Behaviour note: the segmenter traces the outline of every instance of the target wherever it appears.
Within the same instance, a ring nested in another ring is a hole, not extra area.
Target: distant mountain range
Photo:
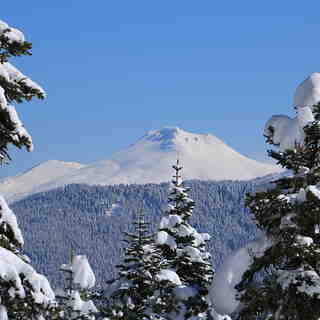
[[[0,180],[0,191],[10,201],[16,200],[35,193],[74,183],[81,183],[92,185],[139,184],[168,182],[171,178],[171,167],[179,156],[184,167],[183,179],[192,179],[217,181],[224,180],[249,180],[271,174],[280,172],[282,168],[269,164],[263,163],[247,158],[234,150],[212,134],[196,134],[188,132],[176,127],[166,127],[160,130],[150,131],[135,143],[127,148],[114,154],[108,159],[86,165],[77,163],[52,160],[42,163],[22,174]]]

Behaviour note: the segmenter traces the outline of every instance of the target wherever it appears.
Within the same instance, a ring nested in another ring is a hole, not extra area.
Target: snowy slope
[[[235,151],[213,135],[207,134],[193,134],[176,127],[167,127],[160,130],[150,131],[134,144],[110,157],[110,159],[101,161],[87,165],[82,165],[78,163],[69,163],[57,161],[49,161],[42,164],[21,175],[0,181],[0,190],[9,200],[17,199],[29,194],[50,189],[72,183],[80,183],[105,185],[110,184],[155,183],[168,182],[171,178],[171,167],[178,155],[184,167],[184,179],[217,180],[247,180],[273,173],[279,172],[281,168],[268,164],[264,164],[248,158]]]
[[[42,186],[52,182],[56,179],[71,173],[85,166],[79,163],[73,162],[66,162],[55,160],[50,160],[36,166],[29,170],[23,173],[13,177],[10,177],[0,180],[0,192],[8,199],[16,199],[21,198],[30,194],[46,190]]]

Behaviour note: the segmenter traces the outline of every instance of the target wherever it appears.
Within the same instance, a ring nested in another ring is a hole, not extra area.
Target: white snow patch
[[[74,311],[78,311],[82,314],[97,313],[98,311],[96,307],[92,301],[90,300],[86,301],[82,300],[78,291],[73,291],[71,294],[71,299],[69,305]]]
[[[5,306],[4,305],[0,305],[0,320],[8,320],[7,310]]]
[[[203,255],[201,251],[196,248],[195,248],[191,246],[188,246],[184,248],[183,251],[185,253],[190,257],[192,261],[202,263],[204,263],[203,259]]]
[[[284,151],[288,149],[292,149],[295,148],[296,144],[303,144],[305,137],[305,135],[301,127],[300,128],[298,117],[293,118],[293,119],[287,116],[283,115],[273,115],[267,122],[265,126],[264,132],[264,136],[268,138],[271,143],[279,147],[280,151]]]
[[[0,35],[4,35],[3,34],[8,38],[9,43],[15,42],[22,43],[25,41],[25,37],[23,33],[19,30],[15,28],[11,27],[6,23],[5,22],[0,20]]]
[[[182,223],[182,219],[180,216],[176,215],[169,215],[161,218],[159,229],[164,229],[169,228],[169,229],[173,228]]]
[[[179,277],[175,271],[168,269],[163,269],[156,275],[156,279],[159,281],[168,281],[176,285],[182,285],[181,281]]]
[[[20,229],[18,226],[17,220],[15,215],[12,211],[8,206],[4,198],[0,194],[0,224],[6,223],[11,229],[14,235],[14,237],[18,242],[22,247],[24,243],[24,240]]]
[[[75,255],[72,260],[72,264],[64,264],[61,266],[61,270],[65,270],[72,271],[73,275],[73,283],[79,286],[81,290],[89,289],[93,287],[94,287],[96,279],[86,256],[84,255]]]
[[[317,185],[311,185],[307,187],[307,191],[310,191],[313,195],[319,199],[320,199],[320,191],[318,187],[320,186]]]
[[[189,226],[182,224],[177,228],[177,235],[180,237],[184,237],[189,236],[193,234],[195,230],[190,226]]]
[[[23,261],[17,256],[11,252],[4,248],[0,247],[0,277],[6,281],[12,281],[14,285],[11,289],[11,297],[18,296],[24,299],[25,295],[25,291],[21,280],[20,275],[23,275],[25,278],[31,285],[34,292],[34,297],[37,303],[44,304],[48,304],[54,301],[55,296],[51,288],[47,279],[43,275],[39,274],[28,264]]]
[[[314,121],[315,121],[314,115],[313,115],[311,107],[302,107],[298,109],[298,120],[300,128],[303,128],[308,125]]]
[[[238,291],[234,288],[241,280],[244,273],[253,261],[253,256],[260,257],[270,245],[270,241],[265,237],[253,241],[237,251],[226,259],[215,275],[213,280],[213,284],[209,291],[210,298],[216,311],[220,314],[231,314],[239,306],[239,302],[236,298]]]
[[[169,246],[171,250],[175,250],[177,248],[177,244],[174,237],[173,237],[166,232],[164,231],[159,231],[156,236],[156,243],[160,245],[165,245]]]
[[[312,238],[310,237],[298,235],[296,237],[296,241],[298,245],[303,245],[310,246],[314,242]]]
[[[316,72],[314,73],[313,73],[304,80],[297,88],[294,95],[294,103],[293,103],[295,108],[299,108],[307,106],[311,107],[312,106],[316,104],[320,101],[320,73]]]
[[[265,127],[264,134],[272,144],[279,146],[280,151],[284,151],[288,149],[294,149],[297,144],[304,144],[305,135],[303,129],[305,126],[311,123],[315,120],[312,110],[312,106],[320,102],[320,73],[313,73],[299,85],[295,92],[294,99],[294,106],[297,112],[297,116],[294,119],[284,115],[274,115],[268,120]]]
[[[211,316],[213,320],[233,320],[227,315],[221,315],[217,313],[213,308],[210,313]]]

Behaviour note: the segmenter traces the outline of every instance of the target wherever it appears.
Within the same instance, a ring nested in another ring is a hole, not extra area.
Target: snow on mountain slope
[[[222,141],[213,135],[207,134],[193,134],[176,127],[167,127],[160,130],[149,132],[136,143],[128,148],[113,155],[111,159],[119,164],[121,171],[116,175],[110,178],[111,183],[133,183],[139,181],[138,183],[143,183],[154,182],[158,183],[171,180],[171,173],[170,168],[178,156],[184,167],[184,179],[217,180],[248,180],[271,173],[280,172],[279,168],[272,165],[260,163],[243,156],[229,147]]]
[[[184,167],[184,179],[216,180],[247,180],[282,171],[279,167],[273,165],[261,163],[239,154],[216,137],[209,134],[193,134],[176,127],[167,127],[160,130],[150,131],[134,144],[110,157],[110,159],[101,161],[87,165],[54,161],[49,161],[21,175],[0,181],[0,191],[10,200],[15,200],[29,194],[50,189],[72,183],[80,183],[105,185],[109,184],[156,183],[171,181],[171,166],[179,156]]]
[[[66,162],[55,160],[49,160],[38,165],[23,173],[13,177],[3,178],[5,179],[0,180],[0,191],[5,197],[9,199],[14,198],[21,198],[29,194],[37,192],[43,191],[42,186],[56,179],[81,168],[86,165],[74,162]]]

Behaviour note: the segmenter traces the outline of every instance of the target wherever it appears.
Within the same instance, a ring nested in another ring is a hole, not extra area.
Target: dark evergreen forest
[[[132,231],[132,222],[139,209],[143,208],[147,218],[151,223],[153,230],[157,227],[161,216],[166,209],[169,189],[169,184],[160,184],[101,186],[73,185],[34,195],[14,203],[11,207],[15,213],[25,238],[25,252],[32,260],[33,264],[39,272],[46,274],[54,287],[59,287],[63,278],[58,270],[61,264],[67,262],[71,253],[87,255],[90,263],[96,275],[98,285],[103,287],[106,281],[115,275],[115,265],[119,263],[121,252],[123,235],[123,231]],[[212,236],[209,246],[214,267],[218,267],[226,255],[243,245],[257,235],[257,230],[244,206],[245,194],[254,192],[260,184],[258,181],[236,182],[227,181],[221,182],[189,181],[184,184],[191,188],[190,196],[195,202],[195,208],[191,223],[198,231],[208,233]]]

